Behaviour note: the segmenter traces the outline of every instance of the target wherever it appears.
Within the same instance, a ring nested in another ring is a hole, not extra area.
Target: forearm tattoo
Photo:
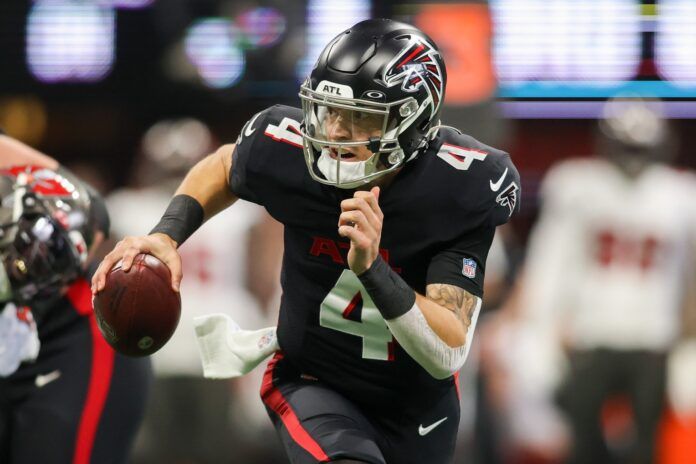
[[[475,296],[457,286],[442,284],[429,284],[426,289],[426,295],[428,299],[452,311],[459,320],[469,327],[477,304],[477,300]]]

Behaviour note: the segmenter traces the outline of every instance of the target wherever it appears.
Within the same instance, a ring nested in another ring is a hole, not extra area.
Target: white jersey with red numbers
[[[542,188],[543,206],[541,216],[531,239],[526,274],[526,307],[542,318],[559,322],[563,337],[575,349],[599,348],[664,350],[668,348],[679,334],[683,297],[688,275],[695,259],[693,247],[696,227],[696,183],[692,175],[659,164],[648,167],[638,178],[630,179],[615,166],[599,158],[565,161],[549,171]]]
[[[219,214],[209,220],[179,248],[183,263],[183,279],[181,284],[182,314],[177,330],[170,341],[152,357],[157,374],[202,375],[193,322],[194,317],[212,313],[226,313],[243,327],[260,327],[264,324],[261,310],[258,303],[244,287],[247,271],[247,236],[249,229],[264,213],[261,207],[247,202],[239,201],[233,206],[234,214]],[[112,219],[112,230],[115,238],[119,239],[126,235],[143,235],[149,233],[164,212],[171,198],[171,192],[161,189],[127,189],[116,192],[107,199]]]

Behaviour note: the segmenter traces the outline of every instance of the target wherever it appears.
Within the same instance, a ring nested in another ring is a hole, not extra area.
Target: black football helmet
[[[359,23],[341,33],[325,47],[310,75],[301,86],[300,96],[303,110],[302,134],[304,154],[311,175],[316,181],[342,188],[356,188],[398,168],[406,162],[413,160],[426,145],[434,127],[439,123],[446,82],[445,64],[437,47],[430,38],[414,26],[386,19],[371,19]],[[366,146],[373,154],[368,160],[360,162],[342,161],[349,147]],[[326,129],[327,120],[331,117],[340,117],[348,128],[344,136],[331,138]]]
[[[86,189],[70,175],[35,166],[21,166],[0,172],[0,263],[0,302],[7,301],[28,305],[35,301],[49,299],[59,295],[62,289],[73,281],[82,273],[96,229],[89,213],[90,198]]]

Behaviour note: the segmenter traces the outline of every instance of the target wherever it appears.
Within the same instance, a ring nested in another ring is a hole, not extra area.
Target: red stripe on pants
[[[302,425],[299,419],[294,411],[280,391],[273,383],[273,372],[278,361],[283,358],[283,354],[277,353],[269,363],[264,376],[261,390],[261,394],[264,404],[278,415],[294,441],[316,459],[321,462],[326,462],[330,459],[319,444],[313,439]]]
[[[86,400],[83,409],[77,434],[73,459],[73,464],[89,464],[99,423],[110,387],[113,372],[114,356],[114,351],[103,338],[98,328],[92,309],[90,287],[86,281],[80,280],[71,287],[68,292],[68,297],[79,314],[88,315],[92,345],[92,359],[89,383]]]
[[[460,372],[458,371],[453,375],[454,379],[454,382],[457,396],[461,401],[460,387],[459,380],[459,376]]]

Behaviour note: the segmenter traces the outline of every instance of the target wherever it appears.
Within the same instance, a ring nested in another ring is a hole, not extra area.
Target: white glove
[[[7,303],[0,314],[0,377],[6,377],[14,373],[23,361],[33,361],[38,357],[40,346],[36,324],[31,313],[27,308],[19,309],[12,303]]]
[[[252,370],[264,360],[279,349],[275,326],[253,331],[241,329],[235,321],[225,314],[213,314],[194,318],[195,328],[199,350],[203,366],[203,373],[205,378],[231,378],[243,376]]]

